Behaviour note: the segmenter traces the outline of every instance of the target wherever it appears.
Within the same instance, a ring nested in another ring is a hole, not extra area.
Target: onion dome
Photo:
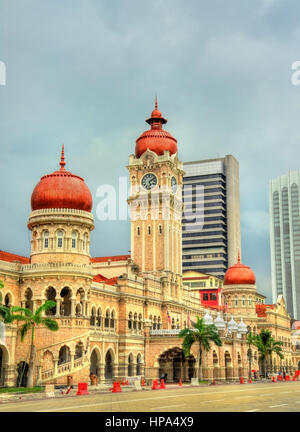
[[[213,319],[209,312],[207,312],[203,318],[204,324],[209,325],[213,324]]]
[[[216,319],[214,320],[214,324],[217,328],[219,330],[224,330],[226,326],[225,322],[221,316],[220,317],[220,313],[218,313],[218,315]]]
[[[230,321],[228,323],[228,331],[231,332],[237,332],[238,330],[238,325],[235,320],[234,322],[233,316]]]
[[[255,285],[256,281],[255,275],[251,268],[250,267],[245,265],[240,262],[240,252],[238,255],[238,262],[227,270],[224,277],[224,285]]]
[[[165,151],[169,151],[171,156],[177,152],[177,140],[168,132],[162,129],[163,124],[167,123],[167,119],[163,118],[162,113],[158,110],[157,101],[157,97],[155,100],[155,108],[152,112],[150,118],[145,121],[150,125],[150,130],[144,131],[136,141],[135,155],[138,158],[148,149],[154,152],[158,155],[163,155]]]
[[[33,211],[48,208],[64,208],[80,210],[91,212],[92,208],[92,195],[83,178],[73,174],[65,169],[64,150],[64,146],[62,146],[60,169],[52,173],[42,177],[32,193],[31,200],[31,207]]]
[[[243,321],[241,317],[240,323],[238,325],[238,332],[241,334],[246,334],[248,330],[247,326]]]

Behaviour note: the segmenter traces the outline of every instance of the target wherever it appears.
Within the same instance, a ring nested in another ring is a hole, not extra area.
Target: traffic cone
[[[126,382],[127,387],[129,384],[128,379]]]
[[[248,382],[251,384],[252,383],[252,379],[250,377]]]
[[[145,381],[146,380],[142,379],[141,386],[145,386]]]
[[[113,393],[118,392],[122,392],[121,385],[120,387],[120,382],[115,382],[113,383],[113,387],[112,391]]]
[[[124,385],[122,386],[126,385],[125,380],[124,378],[122,385]]]
[[[213,380],[212,385],[216,385],[215,379],[213,377]]]
[[[244,380],[243,377],[240,377],[240,384],[244,384]]]
[[[161,389],[166,389],[164,381],[164,379],[161,379],[160,388]]]
[[[272,378],[272,382],[276,382],[276,380],[274,376]]]
[[[160,389],[159,384],[158,386],[158,381],[157,380],[153,380],[152,389],[152,390],[156,390]]]
[[[182,381],[180,377],[179,386],[182,386]]]

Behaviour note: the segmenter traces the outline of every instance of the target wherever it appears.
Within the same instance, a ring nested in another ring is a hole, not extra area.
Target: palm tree
[[[4,285],[2,281],[0,281],[0,289],[3,289],[4,287]],[[0,291],[0,304],[2,301],[2,295]]]
[[[217,328],[213,323],[209,325],[205,324],[204,319],[197,316],[197,323],[195,323],[193,328],[186,328],[180,331],[178,336],[181,338],[184,338],[182,345],[183,351],[186,357],[190,355],[190,351],[192,346],[197,341],[199,345],[198,366],[196,370],[196,378],[202,380],[203,376],[202,371],[202,354],[203,350],[209,351],[211,347],[210,344],[212,341],[215,345],[220,346],[222,345],[221,339],[220,339]]]
[[[257,348],[260,354],[259,359],[261,361],[261,365],[263,366],[262,371],[266,378],[268,360],[270,360],[270,365],[272,365],[272,354],[275,352],[282,360],[284,357],[281,350],[282,342],[274,340],[270,331],[266,329],[262,329],[259,335],[252,336],[252,342]]]
[[[52,331],[58,331],[58,325],[56,321],[47,317],[45,317],[41,314],[49,309],[55,307],[55,302],[48,300],[42,305],[33,313],[30,309],[16,306],[9,308],[5,306],[0,306],[0,314],[4,318],[4,322],[8,323],[12,323],[14,321],[24,321],[20,328],[20,333],[21,341],[23,341],[27,333],[31,330],[31,336],[30,355],[28,372],[27,387],[33,387],[34,369],[35,363],[36,349],[34,344],[35,328],[40,325],[43,325]]]

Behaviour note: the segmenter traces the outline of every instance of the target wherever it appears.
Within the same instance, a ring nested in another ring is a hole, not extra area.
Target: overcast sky
[[[168,120],[166,127],[178,141],[179,159],[187,161],[234,155],[240,163],[241,216],[243,261],[256,272],[258,290],[268,296],[267,301],[271,301],[268,200],[268,183],[270,179],[300,167],[300,87],[291,85],[292,63],[300,58],[300,9],[298,0],[215,0],[205,1],[151,0],[105,0],[0,0],[0,60],[6,63],[6,86],[0,86],[0,162],[1,176],[0,249],[28,256],[30,235],[26,225],[30,210],[30,195],[41,176],[57,169],[61,145],[65,144],[66,169],[84,177],[94,197],[94,213],[99,200],[96,196],[97,187],[104,183],[117,185],[119,176],[127,176],[128,155],[134,152],[135,140],[148,126],[144,121],[153,109],[154,97],[158,95],[159,108]],[[92,256],[129,253],[129,222],[100,222],[96,218],[96,227],[92,235]]]

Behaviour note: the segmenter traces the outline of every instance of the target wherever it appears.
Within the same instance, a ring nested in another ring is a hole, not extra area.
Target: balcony
[[[179,329],[161,329],[157,330],[150,330],[150,335],[153,336],[178,336],[178,335],[181,330]]]

